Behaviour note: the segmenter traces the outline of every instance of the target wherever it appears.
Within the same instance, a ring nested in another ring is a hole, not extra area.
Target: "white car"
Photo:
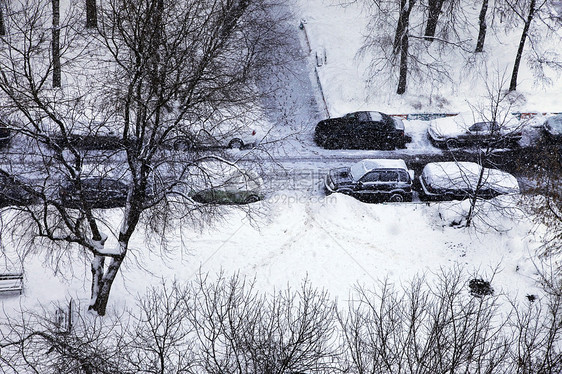
[[[519,185],[517,179],[512,175],[506,172],[500,170],[488,168],[484,168],[479,164],[471,162],[452,162],[440,162],[430,163],[425,166],[419,178],[421,186],[420,199],[425,200],[462,200],[472,196],[476,193],[479,198],[488,199],[504,194],[516,194],[520,193]]]
[[[489,145],[502,148],[506,146],[511,147],[517,147],[522,136],[520,123],[513,116],[509,116],[504,123],[482,119],[475,118],[472,113],[464,113],[453,116],[431,120],[428,130],[428,137],[433,144],[439,147],[458,148],[458,147],[474,145]]]
[[[197,202],[207,204],[223,204],[227,205],[240,204],[247,204],[256,202],[264,198],[263,190],[263,181],[257,172],[226,163],[209,161],[199,164],[191,174],[192,182],[190,197]]]

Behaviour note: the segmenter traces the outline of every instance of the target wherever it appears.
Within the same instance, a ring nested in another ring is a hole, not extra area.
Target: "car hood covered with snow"
[[[482,167],[478,164],[470,162],[438,162],[427,164],[424,168],[422,174],[423,181],[435,189],[441,189],[446,190],[450,189],[467,190],[475,190],[478,183]],[[503,194],[515,194],[520,192],[518,182],[514,176],[506,172],[495,169],[484,168],[483,178],[480,189],[492,189]]]

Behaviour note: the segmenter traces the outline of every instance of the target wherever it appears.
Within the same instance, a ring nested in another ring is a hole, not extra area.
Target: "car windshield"
[[[558,116],[551,117],[547,119],[547,123],[551,129],[552,129],[560,133],[562,133],[562,115],[556,115]]]
[[[379,112],[373,111],[369,111],[371,112],[368,112],[371,119],[373,121],[379,122],[383,120],[383,117],[381,113]]]

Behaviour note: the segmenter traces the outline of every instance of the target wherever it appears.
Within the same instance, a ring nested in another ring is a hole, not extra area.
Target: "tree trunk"
[[[409,26],[409,18],[413,7],[415,3],[415,0],[409,0],[406,6],[406,0],[401,0],[400,7],[400,14],[396,31],[393,52],[396,55],[399,51],[400,56],[399,71],[399,81],[397,90],[397,94],[403,94],[406,89],[406,85],[408,69],[408,50],[409,42],[408,38]]]
[[[483,0],[481,9],[479,17],[479,33],[475,50],[475,53],[482,52],[485,40],[487,28],[486,20],[486,16],[488,7],[488,4],[489,0]]]
[[[445,0],[430,0],[429,3],[428,17],[424,35],[425,39],[431,42],[435,36],[436,29],[438,22],[439,17]]]
[[[86,0],[86,27],[89,28],[96,28],[97,26],[97,9],[96,0]]]
[[[484,174],[485,170],[484,166],[480,165],[481,166],[478,180],[474,190],[474,194],[470,198],[470,207],[467,213],[466,218],[466,227],[470,227],[472,223],[474,216],[475,212],[476,204],[479,198],[479,193],[483,186],[484,180]]]
[[[406,13],[406,0],[400,0],[400,12],[396,30],[395,35],[393,46],[393,55],[397,55],[399,51],[402,37],[406,31],[408,19],[405,17]]]
[[[53,13],[52,20],[52,51],[53,73],[53,88],[61,88],[61,76],[60,53],[60,29],[59,25],[60,19],[60,0],[52,0],[52,9]]]
[[[121,256],[117,258],[112,258],[107,270],[104,273],[101,282],[97,284],[97,288],[95,295],[95,299],[92,299],[89,309],[95,311],[98,315],[103,316],[106,314],[106,310],[112,285],[125,256],[124,251]]]
[[[0,36],[6,35],[6,30],[4,20],[3,10],[4,2],[2,1],[0,1]]]
[[[402,39],[400,59],[399,74],[399,81],[397,90],[397,94],[404,94],[406,90],[407,79],[408,67],[408,44],[409,42],[407,32]]]
[[[534,16],[536,3],[536,0],[531,0],[529,8],[528,16],[525,22],[518,49],[514,64],[513,70],[510,83],[509,91],[515,91],[517,87],[517,82],[518,72],[523,52],[524,47],[530,26]]]

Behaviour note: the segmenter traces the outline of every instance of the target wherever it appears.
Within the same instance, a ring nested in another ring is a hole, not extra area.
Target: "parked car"
[[[28,183],[23,179],[12,176],[0,175],[0,207],[11,206],[22,206],[32,204],[37,201],[36,200],[35,196],[23,187]]]
[[[374,201],[381,201],[400,202],[412,200],[412,187],[413,171],[409,170],[403,160],[399,159],[366,159],[356,163],[350,167],[337,168],[330,170],[324,182],[327,193],[337,192],[350,195],[361,200]]]
[[[12,136],[12,131],[7,127],[0,124],[0,147],[8,145],[10,143]]]
[[[83,201],[91,207],[96,208],[105,209],[119,207],[124,207],[126,202],[128,191],[128,186],[123,181],[115,179],[103,177],[91,177],[80,180],[80,185],[71,181],[67,181],[62,184],[59,192],[62,205],[71,208],[76,208],[80,206],[82,200],[79,191],[79,186],[81,190]]]
[[[478,188],[477,196],[484,199],[489,199],[504,194],[516,194],[520,192],[519,186],[516,178],[512,175],[506,172],[500,170],[488,168],[483,168],[479,164],[471,162],[440,162],[430,163],[425,166],[419,178],[421,186],[420,199],[433,201],[444,200],[461,200],[474,196]],[[483,170],[482,178],[480,181],[480,174]]]
[[[43,119],[40,124],[44,132],[48,134],[51,141],[57,146],[61,148],[67,148],[71,147],[84,150],[116,150],[124,148],[124,142],[120,133],[118,130],[120,125],[117,123],[108,121],[80,120],[76,120],[66,131],[64,136],[58,126],[49,119]]]
[[[258,174],[252,171],[236,168],[226,164],[220,166],[220,171],[213,171],[214,174],[205,177],[206,185],[211,187],[198,190],[194,190],[190,193],[190,197],[196,202],[208,204],[224,204],[228,205],[239,204],[247,204],[256,202],[262,200],[264,196],[262,191],[263,185],[263,180]]]
[[[342,117],[327,119],[319,122],[315,128],[314,139],[317,145],[329,149],[353,148],[358,149],[392,149],[405,147],[406,141],[404,122],[398,118],[394,118],[384,113],[372,111],[361,111],[347,114]]]
[[[517,147],[522,136],[522,132],[519,124],[514,117],[504,123],[500,123],[496,121],[482,120],[476,120],[471,113],[466,113],[453,116],[431,120],[428,130],[428,137],[433,144],[439,147],[455,148],[474,145],[480,146],[487,145],[498,147]]]
[[[547,117],[543,124],[543,129],[544,133],[549,140],[556,142],[562,142],[562,114],[558,114],[551,116]]]
[[[166,144],[170,148],[177,150],[210,149],[226,148],[235,149],[253,148],[259,144],[264,135],[263,130],[256,126],[248,126],[244,124],[223,122],[216,124],[198,128],[191,126],[187,129],[179,129],[172,134]]]
[[[85,150],[115,150],[124,148],[124,142],[120,136],[113,134],[71,134],[66,137],[61,136],[60,134],[52,135],[52,139],[60,148],[67,148],[72,147]]]

